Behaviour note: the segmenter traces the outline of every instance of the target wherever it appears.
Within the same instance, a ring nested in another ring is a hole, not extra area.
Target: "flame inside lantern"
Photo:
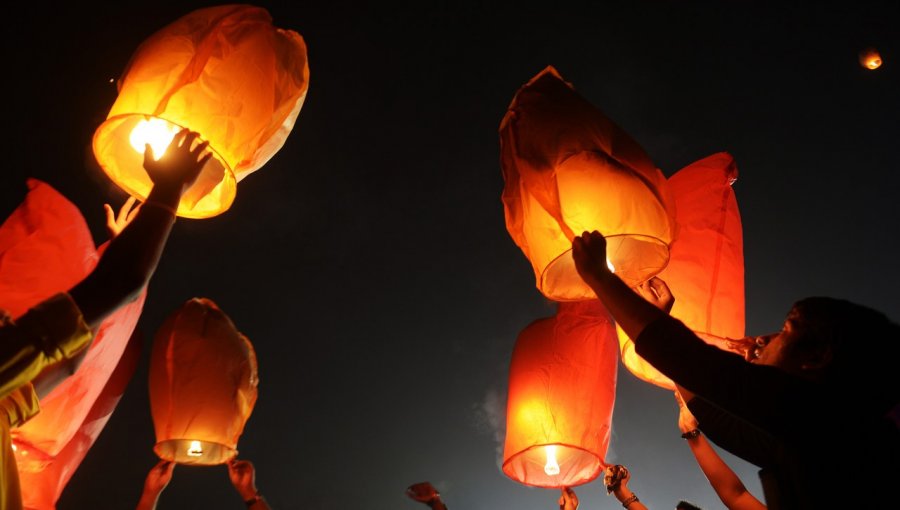
[[[560,474],[560,468],[558,463],[556,459],[556,445],[545,445],[546,462],[544,468],[545,474],[552,476]]]

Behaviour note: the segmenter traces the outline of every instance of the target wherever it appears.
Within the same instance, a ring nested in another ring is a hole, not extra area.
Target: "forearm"
[[[607,272],[585,280],[613,317],[616,322],[630,338],[636,339],[648,324],[660,318],[669,317],[666,313],[647,301],[624,283],[619,277],[612,273]]]
[[[613,493],[617,500],[628,510],[647,510],[647,507],[636,498],[634,493],[629,488],[623,484],[617,489]]]
[[[739,478],[714,450],[712,446],[702,434],[686,440],[700,468],[721,500],[727,507],[732,508],[738,498],[748,491]]]
[[[160,493],[145,490],[142,495],[136,508],[136,510],[156,510]]]
[[[157,186],[153,188],[147,201],[130,224],[109,245],[94,271],[69,292],[81,310],[86,322],[93,328],[98,327],[102,320],[121,306],[136,298],[149,280],[156,268],[175,220],[174,214],[180,195],[178,191]]]

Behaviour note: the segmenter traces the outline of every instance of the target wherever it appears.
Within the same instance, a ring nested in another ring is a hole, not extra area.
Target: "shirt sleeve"
[[[7,421],[9,428],[15,428],[24,424],[31,418],[38,414],[40,410],[40,405],[38,396],[32,384],[27,383],[14,391],[4,399],[0,400],[0,419],[4,419]]]
[[[636,352],[669,378],[721,410],[767,433],[778,436],[792,433],[790,415],[799,415],[821,404],[811,383],[790,375],[777,368],[749,363],[740,356],[717,348],[704,342],[681,322],[668,316],[656,320],[646,326],[635,342]]]
[[[14,321],[6,321],[0,329],[0,399],[4,399],[17,389],[32,380],[46,367],[69,358],[88,345],[92,337],[91,331],[85,322],[78,307],[68,294],[61,293],[39,304]]]

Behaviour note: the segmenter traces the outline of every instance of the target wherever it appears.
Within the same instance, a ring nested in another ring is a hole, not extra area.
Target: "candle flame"
[[[193,457],[198,457],[203,455],[203,452],[200,441],[193,440],[195,441],[191,441],[190,446],[187,452],[187,455]]]
[[[544,468],[545,474],[552,476],[560,474],[560,468],[557,462],[556,457],[556,445],[545,445],[546,462]]]
[[[149,144],[152,148],[155,159],[159,159],[165,152],[178,130],[176,126],[164,120],[156,118],[142,120],[135,126],[130,135],[129,140],[132,147],[138,152],[142,154],[145,152],[145,144]]]
[[[608,258],[606,262],[607,264],[607,266],[611,272],[615,273],[615,268],[611,261]]]

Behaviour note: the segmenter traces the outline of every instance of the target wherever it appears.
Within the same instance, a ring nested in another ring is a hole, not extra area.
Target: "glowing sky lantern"
[[[134,366],[126,358],[129,340],[141,314],[145,293],[136,300],[124,306],[105,320],[98,329],[79,369],[40,401],[41,412],[10,432],[26,508],[52,508],[71,477],[111,416],[131,372],[122,366]],[[55,294],[69,289],[90,273],[106,245],[96,248],[89,229],[78,208],[46,183],[30,178],[27,183],[29,191],[24,201],[0,226],[0,307],[16,317]]]
[[[859,53],[859,61],[862,66],[867,69],[872,70],[878,69],[883,64],[882,59],[878,51],[874,48],[869,47]]]
[[[238,332],[231,320],[211,300],[194,297],[173,313],[157,333],[151,352],[149,387],[151,406],[157,441],[154,450],[160,458],[184,464],[212,465],[226,462],[237,454],[237,443],[256,402],[258,378],[255,353],[248,339]]]
[[[505,184],[502,196],[506,219],[507,230],[532,264],[538,289],[548,298],[559,301],[593,299],[595,295],[576,273],[571,255],[571,239],[585,231],[598,230],[607,237],[609,263],[626,283],[633,286],[662,270],[669,259],[668,247],[673,235],[670,199],[665,178],[639,145],[595,107],[583,98],[550,66],[518,90],[500,126],[501,162]]]
[[[727,350],[726,338],[740,338],[744,336],[745,318],[743,244],[741,220],[732,184],[737,180],[737,165],[728,153],[717,153],[685,167],[670,177],[669,186],[675,201],[677,237],[670,247],[671,254],[668,266],[659,276],[667,283],[676,299],[671,313],[706,341]],[[639,378],[665,388],[674,389],[673,382],[636,354],[632,340],[618,328],[623,364]]]
[[[309,76],[305,44],[299,33],[274,27],[266,9],[247,5],[226,5],[194,11],[155,33],[137,49],[119,82],[119,94],[105,122],[94,133],[93,147],[98,163],[113,181],[132,195],[144,200],[152,185],[142,166],[145,144],[150,144],[158,158],[180,128],[189,128],[208,141],[214,156],[205,166],[197,182],[183,197],[178,209],[179,216],[201,218],[216,215],[228,209],[236,195],[236,183],[265,164],[283,145],[293,126],[305,99]]]
[[[616,383],[617,355],[614,326],[604,306],[597,299],[589,301],[559,303],[557,315],[533,322],[520,333],[510,363],[506,434],[502,469],[507,476],[526,485],[555,488],[583,484],[595,479],[605,466],[605,456],[609,442]]]

